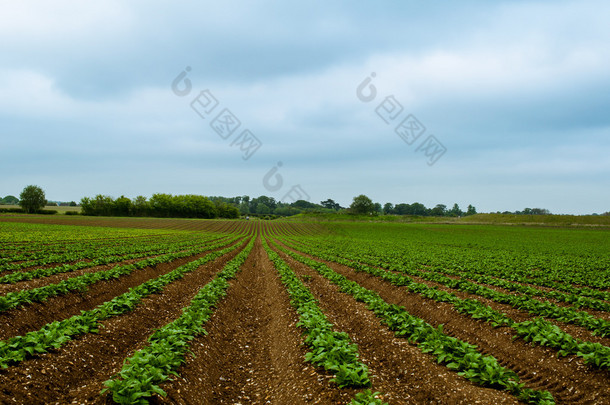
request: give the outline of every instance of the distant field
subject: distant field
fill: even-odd
[[[328,214],[302,214],[287,218],[287,220],[294,221],[335,222],[386,222],[409,223],[436,223],[459,224],[479,224],[502,225],[531,225],[554,226],[610,226],[610,216],[601,216],[585,215],[581,216],[573,215],[525,215],[503,214],[491,214],[483,213],[459,218],[455,217],[445,217],[384,215],[374,216],[343,214]]]
[[[58,211],[58,214],[65,214],[65,212],[79,212],[81,211],[81,207],[59,206],[46,206],[45,205],[44,210],[53,210]],[[22,208],[18,205],[0,205],[0,208],[13,209],[17,209]]]

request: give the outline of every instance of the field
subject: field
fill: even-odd
[[[114,403],[223,404],[507,404],[511,403],[610,404],[610,232],[604,227],[557,227],[402,223],[205,220],[0,215],[0,404],[110,404]]]

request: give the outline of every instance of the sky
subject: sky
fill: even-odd
[[[376,202],[442,204],[474,205],[479,212],[514,211],[529,207],[545,208],[560,215],[610,212],[610,3],[605,1],[377,1],[320,1],[298,2],[272,1],[98,1],[0,1],[0,196],[18,195],[27,184],[40,185],[49,200],[69,201],[99,194],[131,197],[161,193],[217,196],[266,195],[288,203],[301,198],[316,203],[330,198],[347,207],[355,196],[363,193]]]

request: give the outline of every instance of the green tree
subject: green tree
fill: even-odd
[[[256,213],[261,214],[268,214],[272,211],[271,210],[265,203],[260,202],[256,204]]]
[[[249,206],[249,202],[245,200],[241,200],[243,201],[239,204],[239,210],[240,214],[244,215],[249,214],[250,211]]]
[[[375,215],[378,215],[383,213],[383,209],[381,204],[377,202],[374,204]]]
[[[45,195],[44,191],[39,187],[35,185],[27,185],[23,190],[20,195],[19,200],[19,204],[25,212],[30,213],[34,213],[44,207],[47,201]]]
[[[71,201],[69,204],[70,207],[76,207],[77,205],[75,201]]]
[[[149,205],[146,197],[142,196],[138,196],[133,199],[131,204],[132,208],[132,212],[134,216],[146,216],[149,210]]]
[[[300,209],[314,209],[319,207],[316,204],[309,202],[305,200],[298,200],[290,204],[290,206],[293,207]]]
[[[19,199],[14,196],[10,195],[7,196],[3,198],[5,199],[2,199],[2,203],[4,204],[11,205],[16,205],[19,203]]]
[[[370,198],[362,194],[353,198],[353,202],[350,206],[350,211],[355,214],[367,214],[367,215],[375,213],[376,209],[375,205]]]
[[[477,213],[476,208],[472,205],[468,205],[466,215],[473,215]]]
[[[333,200],[329,198],[330,199],[324,200],[326,201],[321,201],[321,206],[325,208],[330,209],[337,211],[341,209],[341,206]]]
[[[388,202],[384,204],[383,209],[383,213],[386,215],[392,214],[394,209],[394,205],[392,203]]]
[[[431,209],[430,214],[430,215],[435,216],[442,216],[446,215],[446,205],[442,204],[438,204],[433,208]]]
[[[456,202],[449,212],[450,215],[455,217],[464,215],[463,214],[463,211],[460,209],[458,204]]]
[[[132,212],[132,203],[130,199],[122,195],[122,196],[118,198],[114,201],[113,208],[113,215],[120,216],[129,216]]]

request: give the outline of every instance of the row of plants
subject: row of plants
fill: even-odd
[[[229,285],[228,280],[232,279],[239,271],[253,247],[255,238],[252,236],[247,246],[237,256],[227,263],[214,279],[203,287],[192,300],[190,306],[183,309],[182,315],[174,321],[157,330],[148,340],[149,344],[126,360],[120,372],[105,382],[106,388],[101,393],[110,393],[114,401],[120,404],[147,404],[149,399],[155,395],[166,396],[160,385],[170,379],[170,374],[175,374],[179,367],[185,362],[190,342],[196,337],[206,333],[204,326],[212,314],[218,301],[225,296]]]
[[[310,290],[306,287],[279,255],[269,248],[267,243],[263,238],[263,246],[276,269],[291,298],[291,304],[299,315],[300,319],[297,325],[303,328],[305,336],[305,343],[310,349],[306,356],[306,360],[336,375],[332,380],[340,387],[370,387],[370,380],[368,374],[368,367],[359,360],[357,344],[352,343],[347,333],[334,331],[332,323],[328,321]]]
[[[0,256],[0,265],[16,261],[43,259],[50,254],[59,254],[75,252],[96,248],[110,247],[115,246],[125,240],[134,241],[152,241],[184,239],[185,234],[169,230],[141,229],[94,227],[18,223],[10,223],[2,222],[0,226],[0,245],[2,249]],[[197,237],[193,233],[190,237]],[[4,238],[5,234],[8,238]]]
[[[91,310],[83,311],[79,314],[64,320],[51,322],[39,330],[35,331],[0,342],[0,368],[7,368],[20,362],[30,356],[47,352],[53,349],[58,349],[76,336],[88,333],[98,333],[100,326],[100,322],[110,318],[133,310],[138,306],[142,299],[152,294],[161,292],[165,286],[184,277],[186,273],[190,272],[211,261],[238,248],[238,243],[224,249],[210,253],[199,259],[190,262],[175,269],[168,273],[154,279],[147,281],[112,299]]]
[[[42,302],[51,297],[67,294],[74,291],[85,291],[88,286],[100,281],[105,281],[118,278],[129,274],[136,270],[163,263],[167,263],[178,259],[195,255],[208,250],[212,250],[224,245],[235,242],[240,236],[236,236],[228,240],[223,241],[213,245],[209,245],[186,251],[182,251],[146,259],[130,264],[116,266],[110,269],[92,273],[88,273],[53,284],[37,288],[12,292],[0,297],[0,312],[9,310],[25,304],[36,302]]]
[[[95,259],[103,255],[120,255],[146,251],[151,244],[156,245],[161,245],[169,243],[183,241],[184,237],[179,238],[175,237],[169,240],[157,238],[157,240],[133,238],[128,239],[128,244],[123,240],[114,240],[110,243],[106,242],[100,243],[89,243],[85,246],[83,245],[66,247],[57,253],[52,253],[47,249],[43,249],[37,252],[35,256],[30,257],[26,260],[16,257],[17,260],[0,266],[0,271],[13,271],[36,266],[45,266],[50,264],[72,262],[80,260]],[[198,238],[191,238],[196,241]]]
[[[528,296],[535,296],[551,298],[561,302],[565,302],[577,308],[589,308],[601,311],[610,311],[610,303],[604,301],[596,298],[592,298],[581,294],[581,289],[571,286],[564,288],[564,291],[568,290],[571,292],[563,292],[555,290],[543,290],[529,286],[523,283],[528,283],[528,279],[524,278],[520,278],[518,282],[514,281],[509,281],[484,274],[478,274],[471,270],[463,269],[452,270],[448,269],[435,267],[432,271],[442,273],[447,275],[460,277],[474,281],[481,284],[485,284],[503,288],[509,291],[519,292]],[[387,268],[392,268],[388,265]]]
[[[99,251],[99,256],[89,261],[80,261],[70,264],[64,264],[59,266],[43,268],[37,268],[29,271],[15,272],[0,276],[0,283],[5,284],[11,284],[23,281],[46,277],[57,274],[66,273],[88,268],[151,256],[167,254],[172,253],[207,244],[217,242],[223,238],[204,238],[174,243],[162,243],[151,245],[140,244],[134,245],[129,245],[118,255],[113,255],[111,251]]]
[[[353,244],[361,245],[366,244],[366,251],[374,256],[380,251],[419,268],[426,266],[454,269],[464,268],[509,280],[528,279],[534,284],[553,288],[556,283],[585,289],[599,290],[610,288],[610,275],[607,264],[610,259],[610,247],[606,232],[593,229],[560,229],[466,225],[457,227],[448,225],[380,224],[373,229],[366,223],[354,224],[326,224],[327,228],[335,235],[317,240],[323,243],[334,244],[339,243],[350,251]]]
[[[463,275],[475,281],[504,288],[510,290],[538,296],[544,296],[572,304],[578,307],[588,307],[594,309],[607,311],[610,307],[607,303],[600,300],[610,300],[610,291],[591,288],[584,285],[576,285],[559,281],[538,269],[534,271],[516,271],[510,268],[486,267],[485,260],[468,260],[462,259],[458,261],[445,259],[446,260],[438,260],[445,254],[437,253],[434,261],[425,260],[421,261],[414,261],[410,254],[402,253],[398,250],[377,250],[374,254],[363,255],[371,260],[379,260],[382,252],[392,262],[398,261],[411,268],[420,268],[425,267],[451,275]],[[529,284],[553,289],[547,292],[527,285]],[[505,258],[506,262],[513,266],[516,258]],[[601,273],[605,280],[605,273],[593,270],[593,274]],[[588,281],[580,279],[585,284]],[[379,265],[384,265],[383,260]],[[569,273],[568,269],[562,270]],[[602,284],[599,288],[605,288]]]
[[[526,295],[502,293],[491,288],[480,285],[463,278],[455,279],[430,269],[423,271],[411,266],[405,266],[399,261],[393,261],[388,263],[389,259],[381,253],[376,258],[370,258],[350,252],[350,256],[353,260],[375,266],[384,265],[392,270],[441,284],[447,287],[483,297],[499,303],[509,305],[517,309],[524,310],[536,316],[541,316],[556,319],[563,322],[579,325],[591,331],[595,335],[604,336],[610,336],[610,322],[583,311],[579,311],[571,307],[562,307],[547,301],[540,301]],[[345,257],[346,254],[335,248],[336,256]]]
[[[322,253],[310,249],[306,249],[301,246],[298,250],[325,260],[332,261],[349,267],[360,272],[365,272],[380,278],[396,286],[405,286],[409,291],[437,301],[450,303],[458,312],[467,314],[476,319],[480,319],[490,323],[493,327],[504,326],[512,328],[516,335],[531,343],[556,349],[561,356],[573,355],[584,358],[585,362],[597,368],[610,369],[610,347],[596,343],[584,341],[573,337],[550,322],[541,318],[518,323],[503,313],[495,310],[477,300],[469,299],[462,299],[449,292],[428,286],[422,283],[415,282],[407,276],[378,268],[364,265],[351,260]]]
[[[442,330],[442,325],[436,328],[421,319],[411,315],[403,307],[387,303],[376,293],[367,289],[337,273],[322,263],[295,253],[277,244],[273,245],[288,255],[314,269],[320,274],[339,287],[341,291],[350,294],[357,300],[363,302],[398,336],[407,338],[410,342],[414,343],[425,353],[429,353],[450,370],[457,371],[459,375],[482,386],[508,391],[519,399],[527,403],[542,404],[551,404],[555,401],[549,391],[540,391],[527,388],[520,381],[518,376],[511,370],[501,366],[494,357],[480,353],[475,346],[445,334]]]

